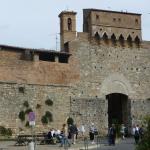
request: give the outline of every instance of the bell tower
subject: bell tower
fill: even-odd
[[[65,47],[66,44],[67,46],[67,42],[74,40],[76,37],[76,12],[70,11],[63,11],[59,14],[60,20],[60,41],[61,41],[60,43],[61,51],[67,51]]]

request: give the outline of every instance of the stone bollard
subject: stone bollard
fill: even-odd
[[[31,141],[28,146],[28,150],[36,150],[34,148],[34,144],[36,144],[32,141]]]

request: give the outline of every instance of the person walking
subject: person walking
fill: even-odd
[[[94,123],[91,123],[91,124],[89,132],[90,140],[92,144],[95,144],[94,140],[95,136],[95,131],[97,130],[95,126],[94,127]]]
[[[109,129],[108,134],[108,139],[109,145],[115,145],[116,136],[116,132],[115,125],[113,123],[112,125]]]
[[[86,132],[85,127],[83,123],[80,128],[80,131],[83,138],[84,138],[85,134],[85,130]]]
[[[135,144],[138,144],[140,136],[139,131],[139,125],[137,125],[134,130],[135,130],[134,134]]]
[[[144,126],[143,125],[139,128],[139,133],[140,139],[141,141],[144,135]]]
[[[61,143],[60,147],[62,147],[62,146],[67,144],[70,148],[70,143],[68,139],[68,129],[66,125],[67,124],[63,124],[63,126],[61,132]]]
[[[122,139],[125,139],[125,127],[123,123],[121,126],[120,134],[121,132]]]
[[[75,124],[71,124],[73,125],[70,125],[69,130],[71,136],[72,142],[72,144],[76,144],[76,136],[78,132],[77,126]]]

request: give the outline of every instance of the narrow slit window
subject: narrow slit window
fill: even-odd
[[[72,29],[72,19],[70,18],[68,18],[68,30],[71,31]]]

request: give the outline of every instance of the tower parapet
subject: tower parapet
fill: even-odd
[[[83,31],[86,32],[90,33],[91,36],[94,37],[106,39],[119,40],[126,40],[130,42],[134,41],[138,43],[139,42],[142,40],[141,31],[141,14],[131,13],[123,12],[109,11],[105,10],[89,9],[84,9],[83,12]]]

